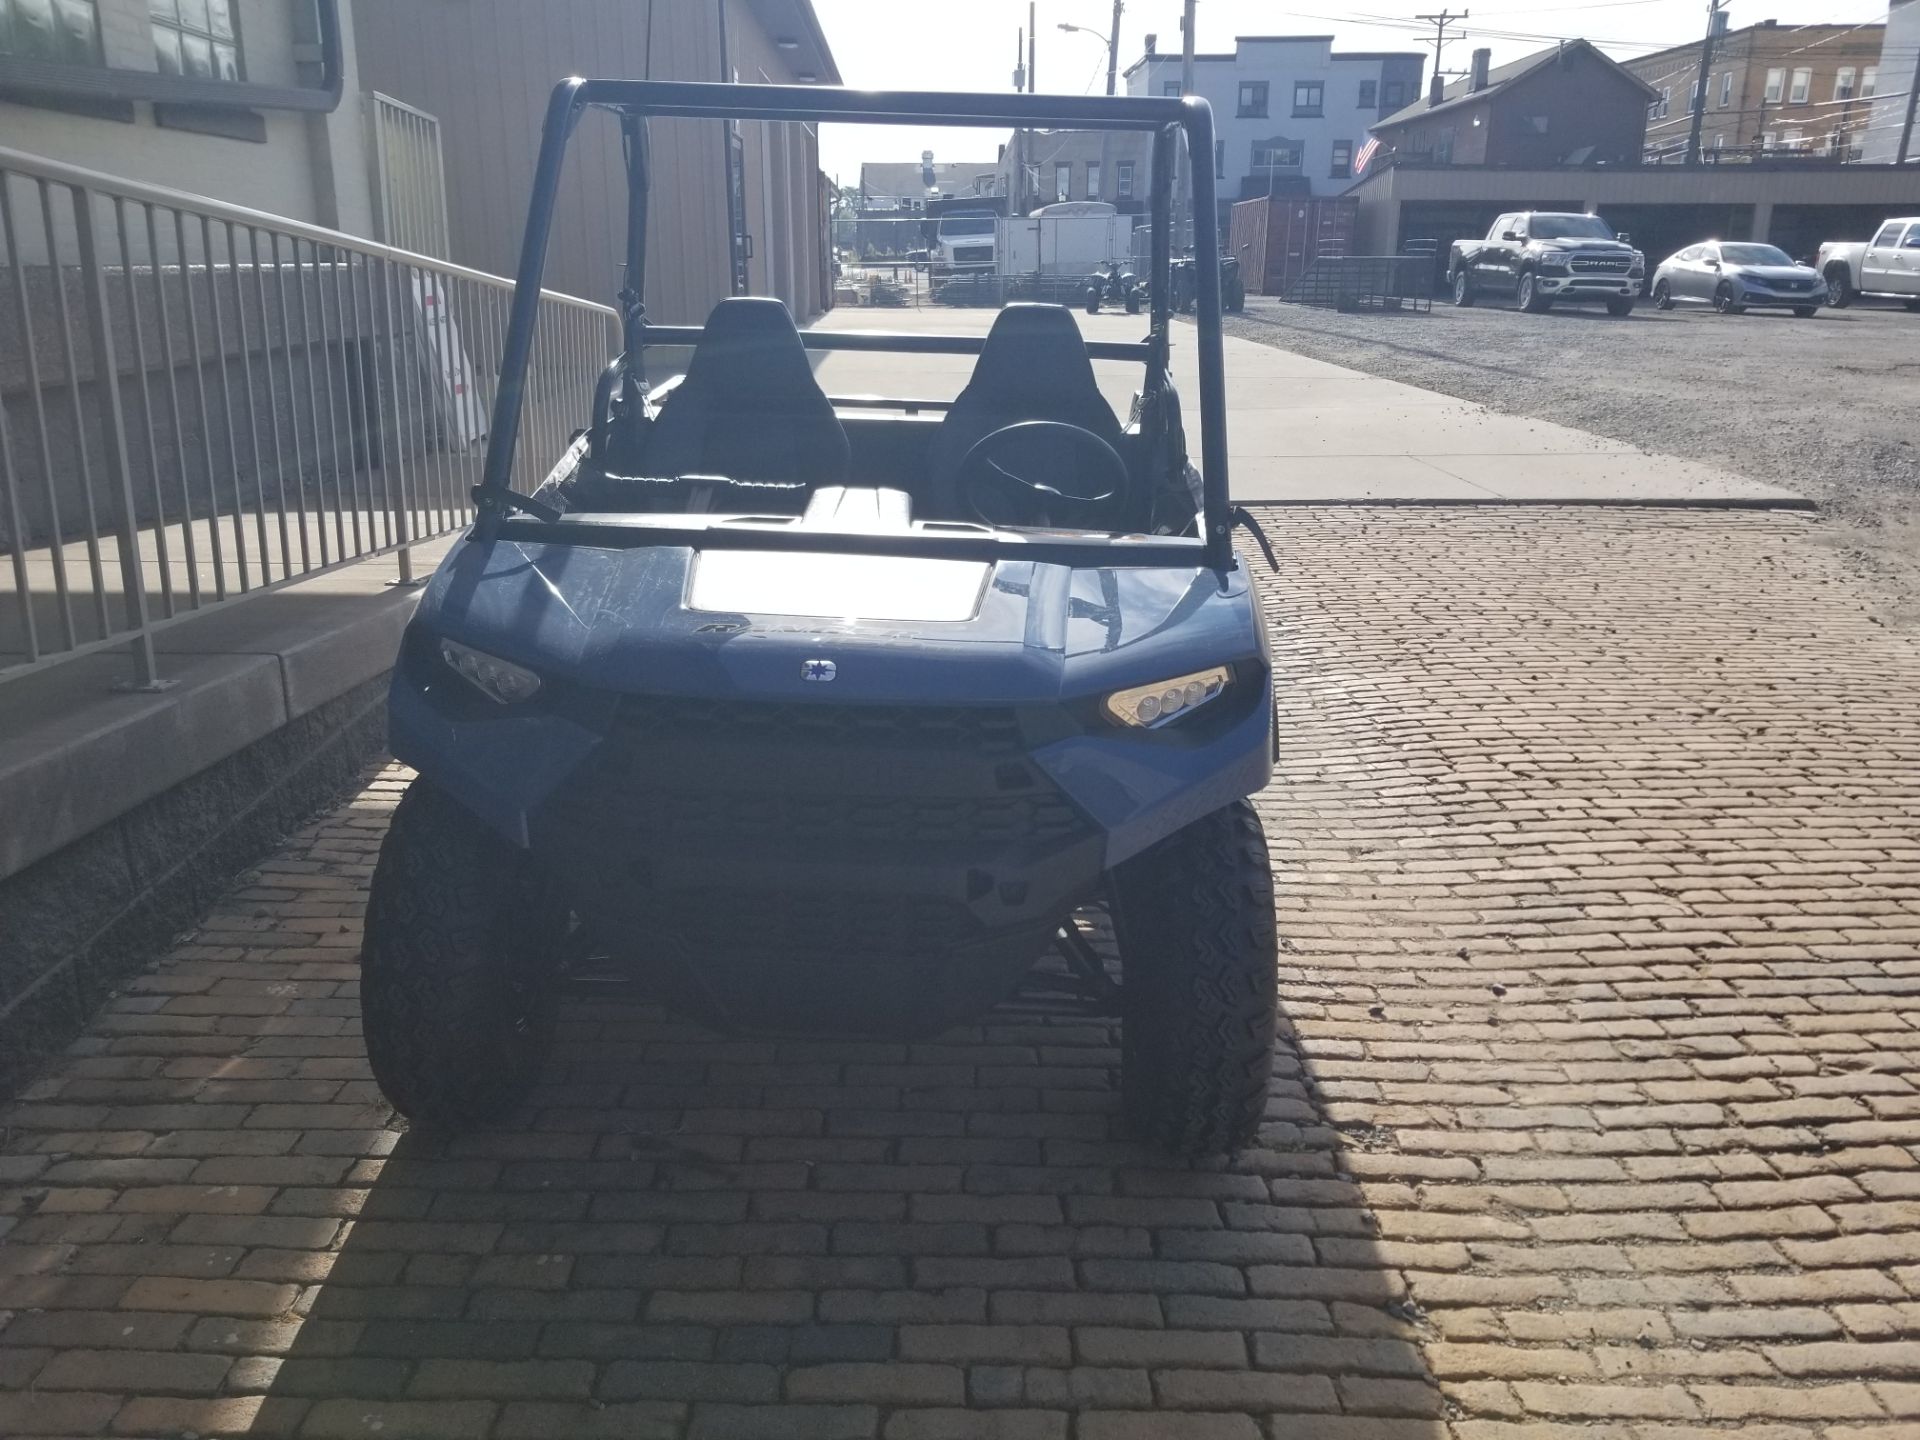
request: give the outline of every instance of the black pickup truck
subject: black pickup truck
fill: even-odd
[[[1645,284],[1645,257],[1597,215],[1548,212],[1515,212],[1498,216],[1484,239],[1455,241],[1450,250],[1448,276],[1455,305],[1469,306],[1481,295],[1513,296],[1523,310],[1536,313],[1548,310],[1557,301],[1602,300],[1612,316],[1629,315]]]

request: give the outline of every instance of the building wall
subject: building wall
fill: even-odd
[[[517,267],[544,112],[553,85],[570,74],[693,80],[722,80],[720,0],[578,0],[534,6],[518,0],[353,0],[365,89],[380,91],[438,116],[441,124],[455,262],[509,276]],[[665,323],[699,322],[731,288],[724,128],[719,121],[656,119],[649,124],[653,184],[648,233],[647,313]],[[823,308],[817,137],[809,125],[742,123],[747,233],[754,238],[748,289],[781,297],[802,320]],[[548,287],[611,304],[622,284],[626,186],[618,127],[610,115],[584,116],[569,150],[544,278]],[[724,14],[731,79],[792,83],[796,76],[746,4],[733,3]]]
[[[1380,116],[1411,102],[1419,93],[1425,58],[1417,54],[1344,54],[1333,51],[1330,37],[1240,37],[1233,55],[1195,57],[1195,89],[1213,106],[1217,135],[1225,150],[1215,160],[1223,202],[1275,188],[1319,195],[1338,194],[1351,183],[1350,175],[1333,174],[1334,146],[1343,141],[1356,154]],[[1127,71],[1128,93],[1159,96],[1181,79],[1181,56],[1172,53],[1149,55]],[[1302,161],[1298,169],[1254,172],[1253,145],[1275,139],[1299,143]],[[1316,80],[1324,86],[1320,116],[1294,116],[1292,103],[1295,83]],[[1238,101],[1242,81],[1268,84],[1268,107],[1265,117],[1240,115]],[[1374,104],[1362,107],[1360,89],[1366,81],[1374,84]],[[1402,86],[1403,98],[1396,105],[1387,100],[1388,85]]]
[[[32,104],[0,102],[0,144],[56,160],[302,220],[365,233],[371,215],[364,144],[348,98],[333,116],[270,110],[243,113],[257,139],[203,133],[157,122],[153,104],[133,101],[115,118]],[[314,81],[295,62],[294,44],[311,41],[311,7],[296,0],[238,0],[238,26],[244,76],[258,83],[291,86]],[[147,0],[97,0],[104,62],[110,67],[151,72],[158,70]],[[355,94],[355,62],[349,34],[345,94]]]
[[[1592,147],[1591,159],[1613,164],[1638,163],[1644,141],[1646,114],[1644,94],[1614,68],[1583,49],[1567,51],[1565,64],[1554,62],[1487,91],[1485,100],[1451,104],[1377,132],[1383,143],[1401,154],[1449,158],[1454,165],[1542,166],[1558,164],[1574,151]]]
[[[1591,160],[1612,164],[1637,163],[1644,145],[1647,124],[1644,93],[1613,68],[1581,52],[1566,67],[1552,66],[1528,75],[1499,91],[1482,126],[1487,132],[1485,150],[1488,163],[1511,166],[1543,166],[1557,164],[1576,149],[1592,147]]]
[[[1874,100],[1867,127],[1858,135],[1863,160],[1869,163],[1897,163],[1909,112],[1906,92],[1920,84],[1920,0],[1892,0],[1883,38],[1881,71],[1878,88],[1884,98]],[[1910,162],[1920,155],[1920,136],[1908,135],[1907,158]]]
[[[1868,69],[1880,66],[1885,26],[1784,26],[1768,21],[1725,34],[1716,42],[1702,124],[1702,146],[1705,151],[1760,148],[1764,136],[1783,146],[1796,145],[1789,137],[1798,131],[1797,149],[1830,150],[1837,131],[1844,140],[1864,134],[1870,122],[1875,101],[1860,94]],[[1690,123],[1689,102],[1698,73],[1700,49],[1696,42],[1622,63],[1662,95],[1649,110],[1648,149],[1684,151]],[[1905,91],[1900,72],[1913,63],[1910,45],[1903,61],[1890,57],[1890,73],[1876,77],[1881,92]],[[1856,101],[1835,103],[1835,86],[1841,69],[1853,69]],[[1810,71],[1806,101],[1792,102],[1791,77],[1796,69]],[[1771,101],[1766,94],[1768,70],[1783,70],[1782,97]]]

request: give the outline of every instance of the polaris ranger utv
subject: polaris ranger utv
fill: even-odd
[[[1275,1024],[1276,948],[1268,852],[1249,798],[1269,780],[1273,750],[1271,663],[1255,594],[1230,542],[1246,517],[1229,503],[1213,167],[1196,166],[1200,466],[1192,465],[1169,365],[1173,148],[1213,153],[1211,112],[1199,99],[971,95],[570,79],[556,90],[547,116],[474,524],[437,569],[405,638],[389,701],[393,751],[419,773],[397,808],[372,883],[363,954],[363,1025],[373,1071],[394,1106],[428,1128],[482,1125],[525,1099],[549,1055],[568,956],[588,952],[642,971],[670,1006],[711,1026],[742,1033],[925,1036],[977,1016],[1012,992],[1051,946],[1085,972],[1100,968],[1075,913],[1107,905],[1121,965],[1122,1105],[1133,1132],[1178,1154],[1220,1153],[1248,1142],[1262,1114]],[[801,332],[776,299],[725,298],[701,328],[651,325],[643,310],[650,117],[1148,130],[1154,135],[1150,322],[1141,341],[1088,340],[1066,306],[1010,305],[984,336]],[[576,121],[598,107],[623,128],[629,193],[622,351],[581,404],[586,426],[531,495],[512,487],[520,413],[561,164]],[[808,352],[838,350],[977,356],[970,381],[951,403],[824,394]],[[1143,378],[1125,424],[1096,389],[1092,360],[1137,363]],[[657,346],[692,347],[683,375],[650,383],[643,357]]]

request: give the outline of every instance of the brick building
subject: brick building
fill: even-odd
[[[1439,164],[1535,167],[1569,164],[1617,164],[1638,162],[1644,142],[1649,94],[1644,83],[1584,40],[1571,40],[1498,67],[1490,67],[1488,50],[1475,50],[1469,74],[1381,120],[1371,128],[1383,147],[1404,158]]]
[[[1769,20],[1718,36],[1710,64],[1701,135],[1702,153],[1780,149],[1861,158],[1861,138],[1872,122],[1886,26],[1880,24],[1784,26]],[[1624,62],[1626,67],[1654,90],[1648,111],[1647,146],[1649,158],[1678,159],[1684,157],[1700,57],[1698,41]],[[1912,66],[1910,50],[1903,65],[1895,63],[1895,73]],[[1886,89],[1904,91],[1904,84],[1889,84]]]

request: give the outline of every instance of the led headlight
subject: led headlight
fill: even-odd
[[[1231,681],[1231,673],[1224,667],[1214,667],[1207,670],[1169,679],[1155,684],[1113,692],[1106,697],[1104,704],[1108,716],[1118,723],[1137,728],[1156,728],[1219,697]]]
[[[539,690],[542,681],[534,672],[449,639],[442,639],[440,645],[442,657],[448,665],[484,695],[501,705],[513,705],[527,700]]]

